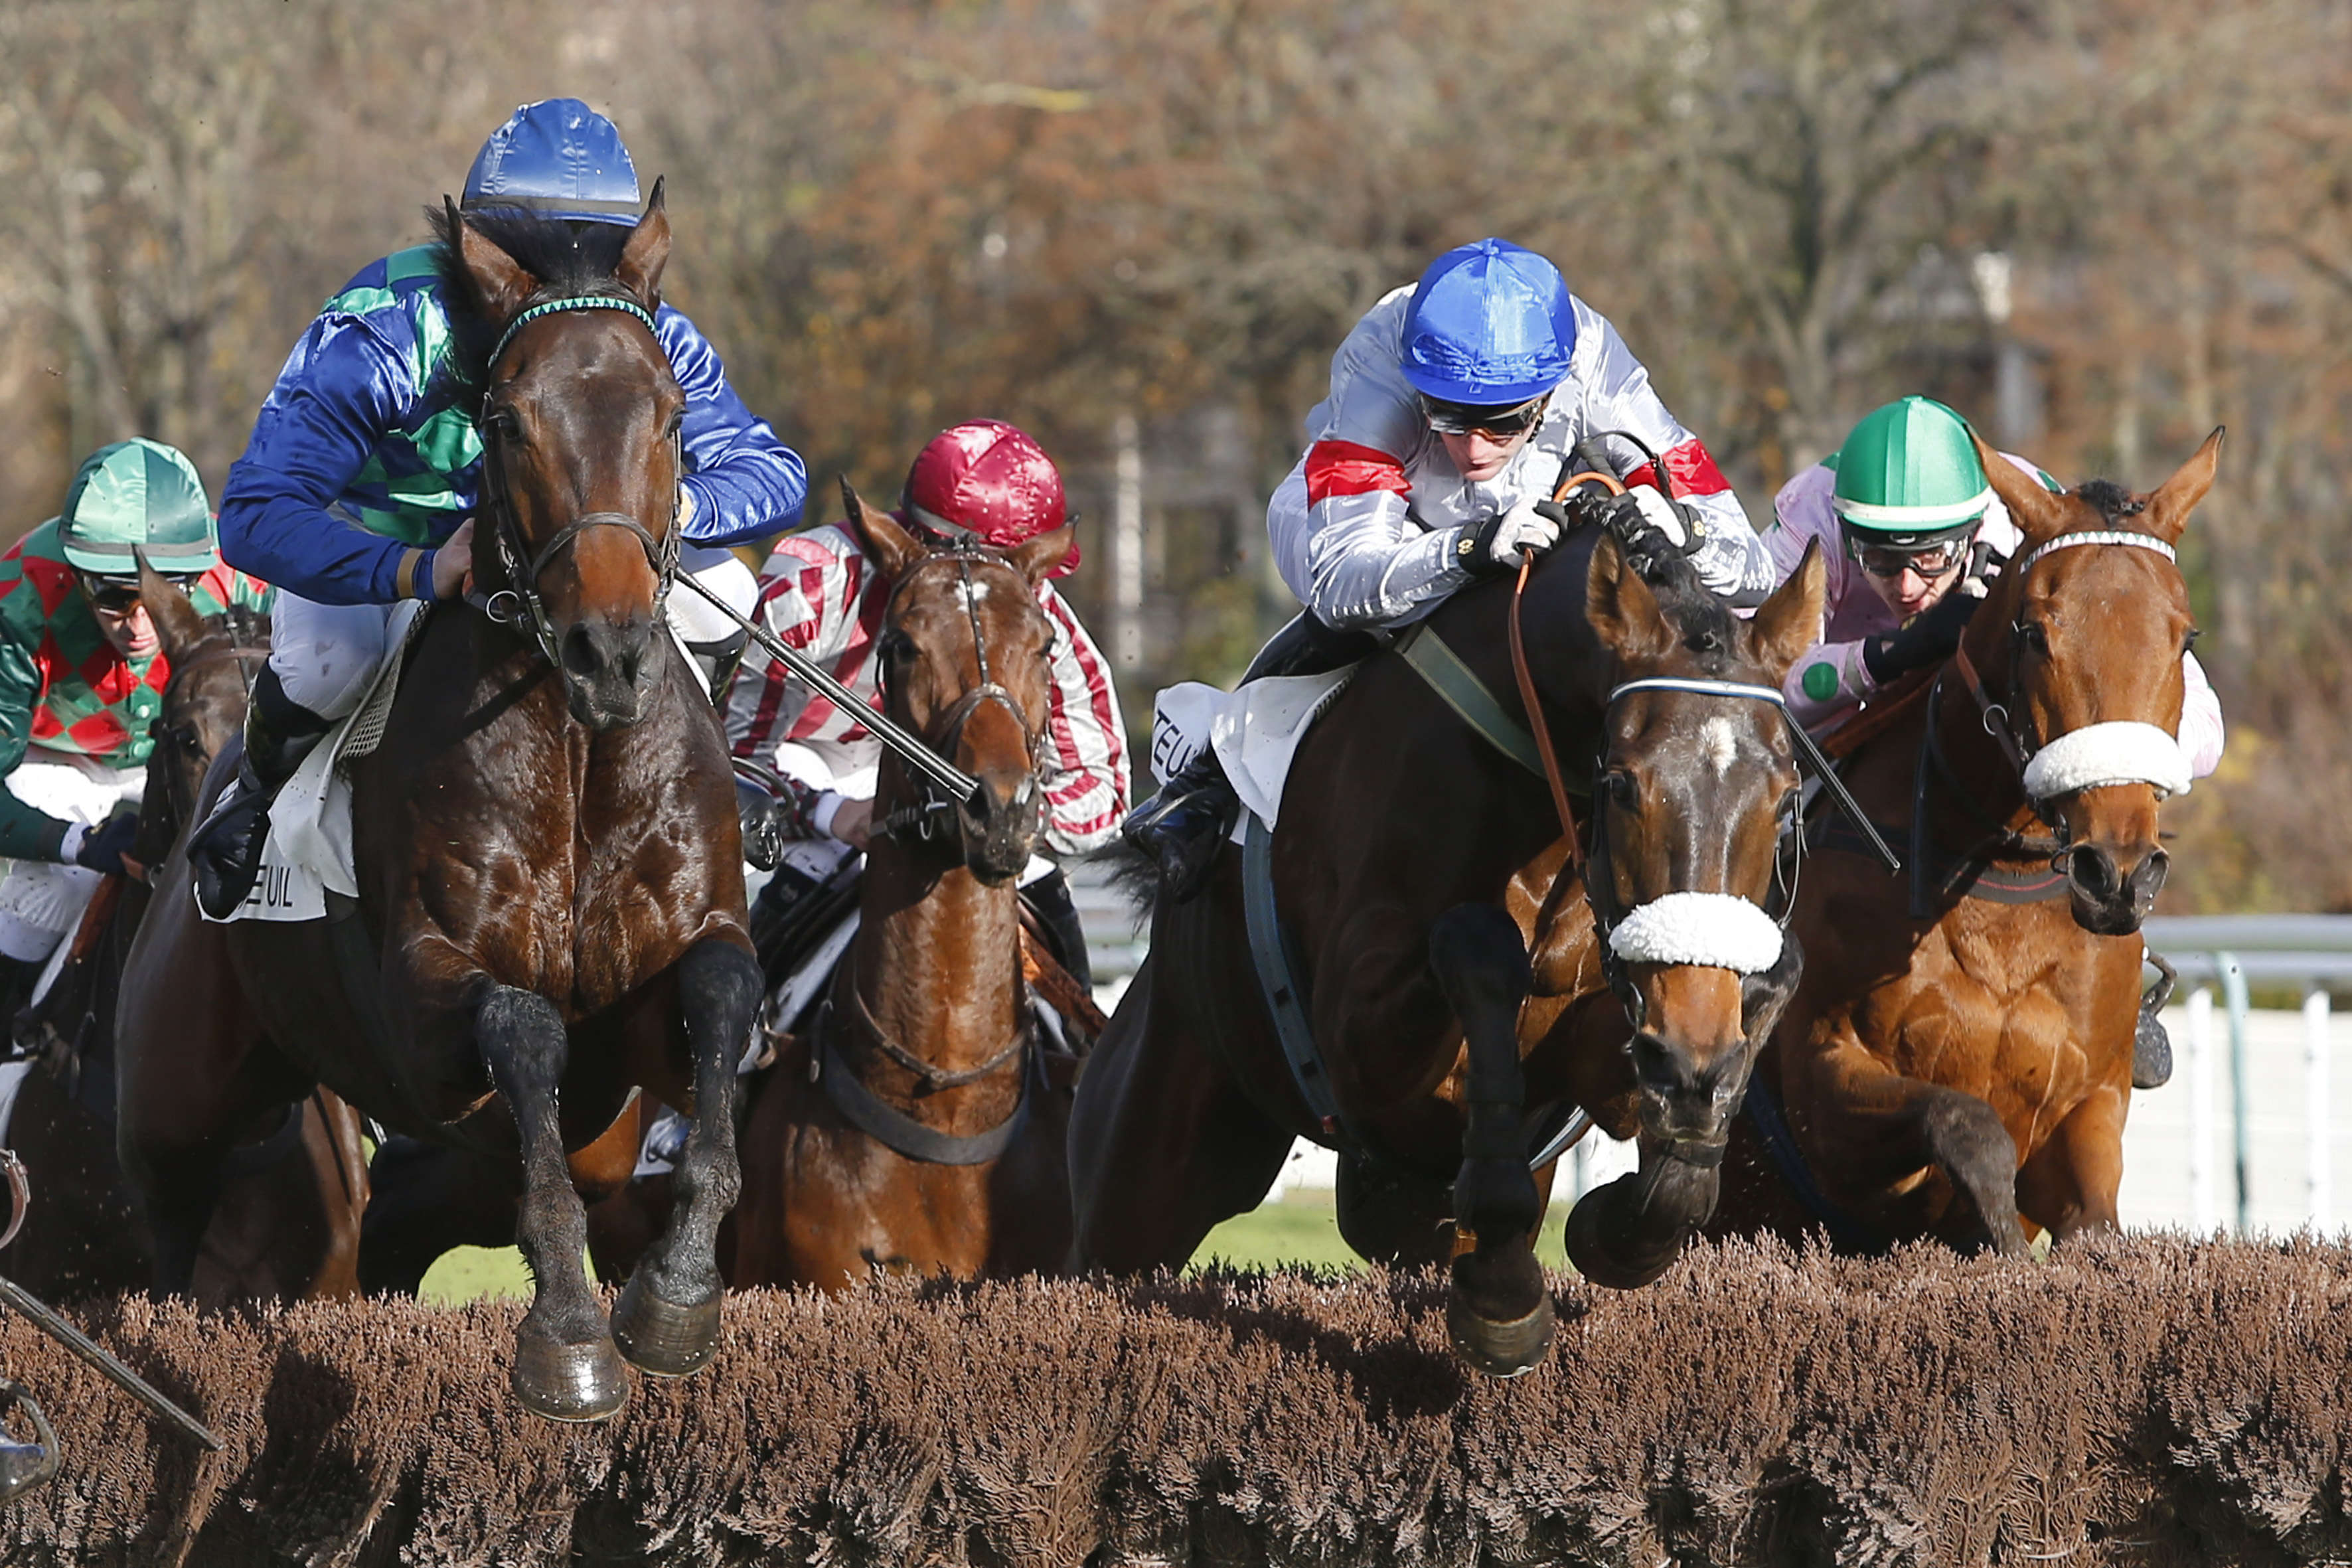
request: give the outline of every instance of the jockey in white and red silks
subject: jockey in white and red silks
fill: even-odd
[[[868,840],[879,743],[856,716],[805,688],[754,643],[736,680],[727,707],[729,739],[737,755],[775,769],[787,795],[757,818],[747,810],[747,851],[757,837],[833,840],[861,850]],[[1047,581],[1037,587],[1038,601],[1055,630],[1045,838],[1055,852],[1074,855],[1097,847],[1111,837],[1126,810],[1130,779],[1123,724],[1108,662],[1066,602]],[[1054,464],[1025,434],[1001,421],[975,421],[943,431],[920,452],[908,475],[899,521],[940,542],[970,538],[1006,549],[1064,526],[1067,514],[1061,479]],[[782,641],[816,659],[877,711],[881,706],[874,653],[889,592],[854,528],[845,521],[781,541],[761,574],[759,620]],[[1075,546],[1052,576],[1066,575],[1079,562]]]
[[[1307,450],[1269,502],[1267,526],[1276,567],[1306,608],[1256,658],[1243,679],[1326,671],[1374,651],[1393,630],[1426,617],[1453,592],[1555,543],[1565,514],[1549,499],[1581,443],[1597,439],[1607,466],[1631,486],[1621,531],[1653,527],[1688,556],[1706,587],[1737,607],[1758,605],[1775,585],[1770,563],[1731,488],[1701,442],[1672,416],[1612,324],[1572,293],[1549,259],[1493,237],[1441,255],[1415,286],[1390,292],[1356,324],[1333,357],[1328,397],[1307,416]],[[1127,835],[1161,863],[1164,887],[1180,901],[1198,892],[1239,805],[1212,748],[1205,748],[1129,821]],[[1627,432],[1664,463],[1664,479],[1640,447],[1610,433]]]

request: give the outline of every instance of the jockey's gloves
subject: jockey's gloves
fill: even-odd
[[[1556,543],[1561,528],[1556,510],[1538,498],[1529,498],[1473,527],[1465,527],[1455,549],[1455,563],[1476,576],[1518,567],[1528,555],[1547,550]]]
[[[1962,592],[1957,584],[1895,632],[1865,638],[1861,656],[1871,677],[1883,685],[1913,670],[1943,661],[1958,648],[1964,627],[1982,600],[1977,594]]]

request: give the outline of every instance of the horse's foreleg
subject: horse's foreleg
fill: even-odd
[[[557,1094],[568,1057],[568,1038],[561,1015],[549,999],[510,986],[492,986],[478,1003],[474,1018],[475,1039],[498,1089],[506,1099],[520,1132],[526,1191],[516,1224],[517,1239],[534,1279],[533,1301],[519,1330],[511,1387],[526,1408],[558,1420],[599,1420],[616,1413],[627,1397],[627,1377],[601,1304],[588,1287],[583,1262],[586,1240],[584,1209],[572,1184],[558,1116]]]
[[[2126,1097],[2121,1087],[2099,1088],[2063,1120],[2048,1140],[2030,1152],[2016,1179],[2020,1209],[2035,1222],[2051,1229],[2059,1243],[2089,1230],[2118,1228],[2118,1194],[2123,1164],[2122,1148]]]
[[[1554,1318],[1549,1291],[1531,1248],[1543,1213],[1541,1194],[1527,1163],[1523,1121],[1525,1090],[1517,1041],[1517,1016],[1529,986],[1528,963],[1517,927],[1498,907],[1465,903],[1440,917],[1431,931],[1431,964],[1464,1027],[1467,1055],[1464,1158],[1453,1189],[1456,1231],[1474,1246],[1454,1258],[1446,1321],[1454,1348],[1474,1367],[1495,1375],[1514,1376],[1535,1366],[1550,1344]]]
[[[631,1363],[648,1372],[673,1376],[690,1374],[708,1363],[718,1345],[723,1283],[716,1263],[718,1228],[740,1194],[741,1180],[735,1137],[736,1070],[759,1004],[762,978],[753,957],[740,947],[713,938],[690,948],[677,964],[677,986],[692,1066],[695,1095],[694,1123],[676,1167],[669,1225],[662,1239],[637,1263],[614,1312],[614,1339]]]

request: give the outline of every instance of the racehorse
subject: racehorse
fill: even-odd
[[[887,716],[980,782],[972,799],[946,800],[887,752],[877,781],[877,825],[861,880],[858,929],[813,1027],[761,1079],[742,1135],[745,1194],[733,1223],[732,1286],[811,1283],[836,1290],[882,1270],[975,1278],[1058,1268],[1070,1246],[1066,1087],[1052,1084],[1024,984],[1018,878],[1040,836],[1051,698],[1052,626],[1037,605],[1035,586],[1070,551],[1072,525],[1003,552],[971,546],[930,550],[892,517],[866,505],[844,482],[846,513],[892,590],[877,645]]]
[[[21,1088],[8,1121],[7,1141],[28,1163],[34,1200],[6,1260],[9,1275],[40,1296],[69,1298],[142,1288],[151,1274],[150,1248],[115,1158],[115,1021],[122,963],[151,898],[144,882],[109,878],[69,941],[77,949],[45,995],[18,1022],[40,1059]],[[203,1303],[355,1294],[358,1218],[368,1190],[357,1115],[324,1089],[252,1130],[228,1155],[229,1173],[196,1260],[193,1291]],[[164,688],[131,859],[159,866],[189,819],[212,758],[243,726],[247,663],[266,654],[267,624],[240,608],[207,621],[180,589],[142,564],[141,590],[171,673]]]
[[[1712,1205],[1716,1164],[1755,1042],[1769,1028],[1801,962],[1765,915],[1796,780],[1780,713],[1763,698],[1819,631],[1824,573],[1813,558],[1747,623],[1736,620],[1670,548],[1624,552],[1616,539],[1590,527],[1572,533],[1525,579],[1525,660],[1559,771],[1600,755],[1592,919],[1575,918],[1583,879],[1554,875],[1566,805],[1393,651],[1367,659],[1296,752],[1271,843],[1272,886],[1333,1113],[1318,1119],[1290,1068],[1253,966],[1238,857],[1225,853],[1198,900],[1155,902],[1150,953],[1096,1047],[1078,1089],[1070,1142],[1077,1228],[1072,1264],[1126,1271],[1181,1265],[1215,1223],[1257,1204],[1298,1135],[1341,1147],[1339,1225],[1364,1257],[1408,1265],[1454,1258],[1449,1330],[1470,1364],[1507,1375],[1534,1365],[1550,1339],[1551,1302],[1531,1247],[1550,1175],[1529,1172],[1526,1101],[1564,1099],[1592,1078],[1639,1127],[1643,1161],[1635,1189],[1588,1194],[1595,1215],[1570,1239],[1591,1254],[1675,1244]],[[1609,946],[1634,914],[1678,890],[1746,903],[1775,951],[1736,968],[1676,961],[1669,944]],[[1427,625],[1489,693],[1510,687],[1507,583],[1460,592]],[[1631,679],[1675,677],[1738,684],[1746,695],[1648,688],[1615,695]],[[1572,1003],[1601,995],[1603,971],[1638,1023],[1629,1059],[1623,1010]],[[1598,1044],[1635,1075],[1626,1083],[1570,1059]],[[1515,921],[1500,913],[1515,879],[1541,879]],[[1530,950],[1548,1006],[1525,1008]]]
[[[520,1127],[526,1194],[516,1231],[536,1288],[518,1333],[511,1384],[526,1408],[558,1419],[601,1419],[626,1400],[625,1358],[646,1371],[679,1376],[705,1365],[717,1345],[722,1294],[714,1235],[737,1194],[733,1073],[760,993],[745,919],[739,830],[723,734],[665,625],[662,605],[677,565],[682,395],[653,325],[670,234],[659,186],[634,229],[572,226],[523,215],[439,215],[440,262],[452,287],[455,371],[481,392],[483,540],[472,561],[488,614],[457,601],[433,605],[412,642],[379,745],[350,766],[357,906],[323,921],[207,923],[193,905],[184,854],[172,858],[126,977],[121,1142],[126,1163],[159,1234],[158,1289],[184,1291],[201,1226],[217,1193],[223,1130],[322,1080],[397,1132],[441,1138],[494,1091]],[[636,1268],[609,1320],[583,1269],[583,1216],[566,1156],[612,1124],[635,1085],[694,1111],[667,1229]]]
[[[1803,979],[1766,1057],[1729,1163],[1717,1230],[1801,1233],[1819,1225],[1850,1251],[1924,1237],[2016,1255],[2042,1228],[2060,1238],[2115,1226],[2144,949],[2137,933],[2168,873],[2158,829],[2159,799],[2189,782],[2176,742],[2183,705],[2182,656],[2196,634],[2174,547],[2216,474],[2220,430],[2158,489],[2142,498],[2099,480],[2053,494],[1978,443],[1985,471],[2024,537],[1926,696],[1851,752],[1850,786],[1874,820],[1909,826],[1913,879],[1894,879],[1850,853],[1822,854],[1811,869],[1793,923],[1809,953]]]

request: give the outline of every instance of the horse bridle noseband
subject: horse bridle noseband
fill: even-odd
[[[537,585],[541,574],[559,553],[592,529],[620,528],[638,538],[656,577],[655,611],[660,613],[677,574],[681,545],[677,486],[673,483],[668,524],[659,538],[635,518],[614,511],[587,512],[559,529],[532,553],[521,533],[495,445],[498,433],[490,418],[492,388],[486,388],[475,425],[485,447],[482,467],[485,510],[494,514],[492,542],[506,584],[488,596],[483,608],[491,620],[510,626],[527,626],[545,659],[562,668],[556,634]],[[659,339],[655,315],[634,300],[612,295],[584,295],[542,301],[518,313],[504,330],[484,364],[486,377],[522,327],[542,317],[569,310],[608,310],[634,316]],[[673,451],[675,477],[685,476],[682,424],[674,424],[665,438]]]
[[[1995,822],[1961,785],[1935,735],[1945,673],[1956,668],[1979,710],[1983,729],[1995,741],[2021,784],[2028,763],[2042,747],[2029,719],[2021,727],[2016,714],[2021,706],[2014,645],[2023,638],[2025,625],[2021,612],[2012,618],[2008,631],[2013,647],[2003,700],[1995,700],[1963,647],[1958,647],[1929,689],[1921,759],[1954,786],[1955,795],[1994,832],[1997,840],[2021,856],[2038,857],[2047,850],[2054,866],[2071,846],[2071,836],[2063,816],[2046,800],[2025,794],[2026,804],[2053,835],[2046,839],[2029,839],[2003,823]],[[2036,546],[2013,569],[2021,599],[2023,575],[2032,565],[2058,551],[2079,546],[2113,544],[2152,551],[2178,566],[2176,548],[2155,535],[2129,529],[2092,529],[2059,534]],[[1924,767],[1915,793],[1923,803],[1930,771]],[[2119,515],[2135,516],[2146,504],[2136,500]]]
[[[979,622],[971,574],[974,560],[990,560],[976,543],[959,541],[945,549],[930,552],[925,559],[954,558],[960,567],[963,604],[973,637],[980,679],[950,706],[934,726],[940,733],[936,743],[924,737],[930,749],[942,757],[951,757],[963,729],[982,705],[993,700],[1010,712],[1024,739],[1034,775],[1042,764],[1048,734],[1044,731],[1033,731],[1016,698],[992,677],[985,639]],[[876,831],[892,837],[927,843],[946,837],[950,829],[936,820],[966,803],[944,797],[929,773],[915,774],[919,800],[887,815],[876,826]],[[887,626],[901,593],[913,577],[912,568],[901,574],[886,607],[884,623]],[[877,683],[888,706],[888,665],[883,661]]]

